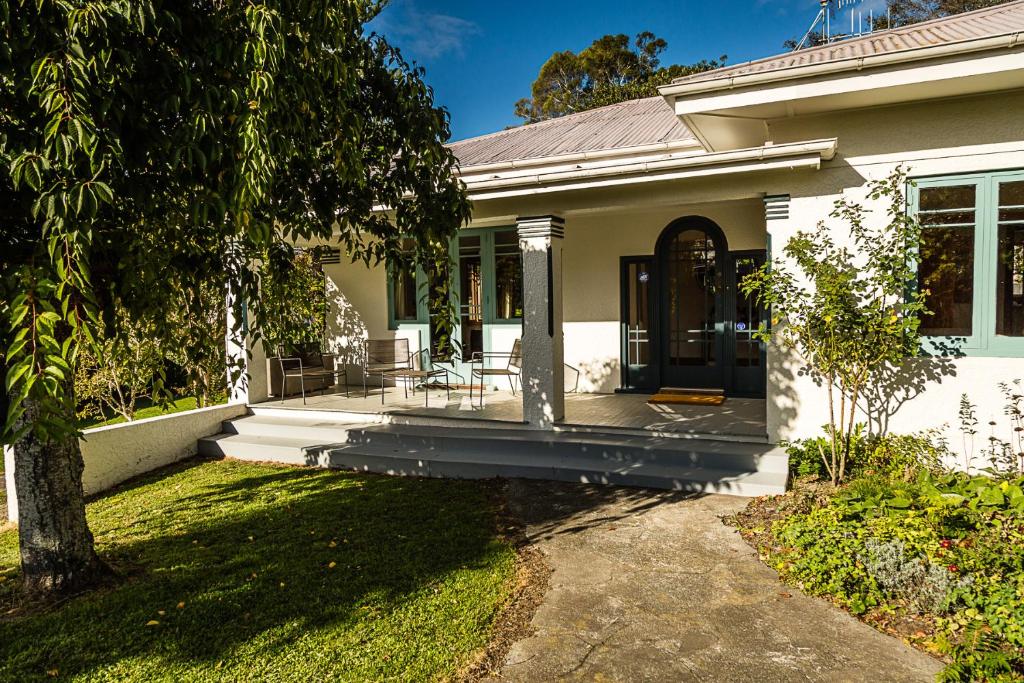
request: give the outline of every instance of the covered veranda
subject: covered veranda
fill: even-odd
[[[621,431],[654,436],[714,437],[767,442],[764,399],[729,398],[721,405],[666,405],[648,403],[649,395],[624,393],[608,394],[566,393],[565,398],[565,419],[559,422],[557,428],[568,430]],[[272,399],[257,405],[261,408],[281,408],[296,411],[328,411],[424,421],[461,419],[485,427],[488,421],[495,427],[524,424],[522,394],[513,395],[510,391],[486,390],[481,407],[479,390],[475,391],[471,401],[468,389],[454,389],[449,393],[442,387],[430,387],[425,396],[422,387],[406,397],[402,387],[387,386],[382,400],[380,388],[375,388],[364,398],[362,387],[351,386],[347,397],[342,389],[332,388],[323,393],[311,393],[304,398],[292,395],[283,400]]]

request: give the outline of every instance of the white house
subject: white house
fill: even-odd
[[[775,255],[792,235],[825,219],[840,195],[868,203],[865,186],[902,165],[910,171],[909,206],[925,223],[920,277],[931,292],[928,304],[934,312],[921,324],[929,349],[950,341],[961,350],[955,358],[937,353],[914,363],[866,406],[864,420],[874,429],[906,432],[945,427],[956,444],[959,400],[965,392],[978,407],[982,447],[990,420],[1007,429],[998,383],[1024,377],[1024,0],[685,77],[659,89],[662,96],[631,101],[453,143],[474,216],[452,244],[462,358],[423,360],[423,367],[445,368],[462,394],[438,394],[424,408],[397,387],[346,400],[339,395],[281,402],[282,408],[340,411],[346,420],[370,412],[381,422],[413,424],[415,414],[437,426],[497,427],[580,434],[588,432],[727,438],[773,444],[780,440],[817,434],[828,420],[824,389],[799,372],[800,363],[781,348],[766,348],[751,337],[766,313],[737,289],[739,279]],[[423,276],[392,276],[384,266],[369,269],[340,257],[323,267],[333,303],[327,334],[329,347],[349,363],[350,383],[357,383],[363,339],[405,339],[421,359],[433,356]],[[513,397],[504,377],[493,377],[482,407],[465,395],[472,353],[507,353],[522,339],[521,392]],[[647,405],[646,395],[669,386],[723,391],[727,399],[722,406],[672,408]],[[267,383],[258,374],[238,396],[254,405],[267,397]],[[252,410],[273,410],[274,401]]]
[[[758,495],[784,490],[788,468],[778,441],[817,434],[828,420],[825,390],[800,373],[800,362],[778,347],[765,348],[750,335],[766,314],[736,288],[743,275],[778,254],[791,236],[825,218],[841,195],[869,204],[865,186],[903,165],[913,177],[907,210],[918,213],[924,226],[920,278],[931,292],[922,329],[931,355],[916,360],[866,403],[863,419],[872,429],[902,432],[945,428],[955,449],[964,443],[957,429],[961,394],[978,404],[978,450],[991,432],[1006,440],[1013,435],[998,384],[1024,378],[1024,0],[685,77],[660,89],[662,94],[453,143],[474,215],[453,243],[461,357],[440,359],[433,352],[424,278],[348,263],[341,253],[322,261],[331,308],[325,342],[355,393],[349,398],[337,387],[304,399],[279,396],[280,363],[252,347],[248,378],[233,387],[232,405],[87,432],[84,451],[86,490],[92,494],[126,478],[196,452],[204,453],[432,476],[528,476]],[[377,388],[362,394],[365,340],[406,340],[419,369],[447,370],[447,391],[436,378]],[[518,339],[523,356],[513,364],[518,377],[488,376],[488,392],[469,397],[474,353],[506,353],[491,369],[505,368]],[[720,406],[648,404],[648,395],[667,386],[721,391],[727,398]],[[13,490],[13,462],[6,448],[8,488]],[[426,382],[432,393],[404,396]]]

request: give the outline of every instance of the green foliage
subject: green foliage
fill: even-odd
[[[295,351],[298,346],[309,343],[322,344],[327,322],[327,311],[328,307],[323,270],[319,263],[318,250],[295,251],[289,247],[282,245],[266,255],[267,259],[281,259],[282,263],[272,270],[275,274],[264,281],[262,290],[267,314],[264,336],[268,344],[274,349],[283,344],[289,353]]]
[[[991,430],[985,447],[980,450],[980,455],[989,464],[982,470],[995,477],[1017,477],[1024,476],[1024,388],[1020,379],[1016,379],[1010,382],[999,382],[998,387],[1004,401],[1003,412],[1007,419],[1007,431],[1002,436],[996,433],[997,422],[992,420],[988,423]],[[970,471],[975,469],[975,440],[978,424],[975,406],[966,393],[960,398],[959,418],[965,470]]]
[[[772,525],[775,543],[768,552],[769,560],[783,577],[815,595],[829,596],[855,613],[877,612],[893,615],[922,615],[932,626],[931,645],[952,658],[943,680],[1010,680],[1024,672],[1024,478],[1000,479],[962,473],[939,473],[920,467],[911,479],[898,467],[888,470],[868,469],[809,510],[797,509]]]
[[[1005,3],[1008,0],[887,0],[893,28],[919,22],[971,11]],[[884,18],[880,16],[878,28],[885,28]]]
[[[542,67],[531,88],[531,97],[519,100],[515,106],[515,114],[529,123],[540,121],[615,103],[657,95],[657,88],[679,77],[723,66],[726,59],[724,55],[717,60],[703,60],[691,65],[660,66],[660,55],[667,47],[667,42],[650,32],[640,32],[631,43],[626,34],[605,35],[577,54],[567,50],[554,53]]]
[[[858,474],[867,470],[881,473],[898,478],[911,478],[922,472],[938,473],[942,471],[944,460],[951,455],[936,433],[931,431],[908,435],[893,434],[878,436],[866,434],[864,424],[856,424],[848,437],[849,450],[846,468],[852,473]],[[788,454],[791,475],[795,477],[813,476],[823,478],[829,477],[828,461],[830,456],[831,440],[825,436],[811,438],[784,443]]]
[[[76,433],[73,377],[82,349],[95,347],[102,316],[112,332],[111,316],[118,309],[167,348],[177,345],[185,368],[203,367],[214,331],[184,335],[173,311],[194,311],[206,300],[223,298],[231,285],[237,321],[247,304],[249,330],[258,336],[269,314],[259,296],[259,281],[277,276],[281,261],[260,256],[288,242],[335,241],[351,259],[371,263],[401,257],[400,237],[415,236],[414,262],[424,267],[448,259],[447,242],[469,215],[469,204],[454,174],[456,161],[444,144],[450,135],[446,111],[433,107],[431,90],[390,44],[363,29],[383,6],[375,1],[222,3],[103,0],[88,3],[0,0],[0,89],[7,95],[0,116],[0,278],[4,288],[4,324],[0,326],[8,401],[4,441],[12,441],[27,399],[38,404],[38,421],[18,427],[58,440]],[[152,388],[167,401],[173,393],[159,373]]]
[[[162,370],[163,356],[161,348],[146,328],[139,328],[125,321],[120,321],[126,328],[116,335],[100,334],[97,354],[89,347],[83,349],[76,367],[74,382],[79,417],[104,419],[110,413],[129,421],[134,419],[137,401],[151,394],[151,380]]]
[[[141,420],[195,409],[199,407],[197,399],[193,397],[184,397],[169,403],[154,404],[146,399],[142,399],[135,405],[134,420]],[[123,417],[117,416],[107,419],[106,415],[98,416],[94,415],[82,421],[81,428],[86,429],[122,423],[126,421]]]
[[[40,681],[53,679],[83,681],[415,681],[450,680],[488,641],[491,623],[514,583],[516,550],[495,533],[495,507],[485,488],[474,482],[360,476],[348,473],[226,461],[184,464],[150,476],[92,502],[87,511],[98,543],[115,563],[132,569],[132,579],[114,588],[0,621],[0,680]],[[0,600],[9,610],[18,562],[16,532],[0,533]]]
[[[781,346],[795,353],[803,363],[802,369],[827,389],[830,421],[826,433],[830,444],[825,465],[834,484],[840,482],[846,474],[858,401],[865,400],[867,387],[888,369],[917,354],[919,315],[925,310],[923,294],[912,290],[918,272],[913,258],[920,238],[920,225],[907,213],[904,190],[908,177],[901,167],[884,179],[869,182],[867,200],[882,207],[885,220],[875,220],[863,206],[845,197],[838,200],[829,216],[843,227],[831,230],[823,220],[813,231],[799,231],[783,248],[785,258],[766,265],[740,283],[745,294],[754,295],[772,312],[772,329],[762,324],[757,336],[766,341],[774,338]]]

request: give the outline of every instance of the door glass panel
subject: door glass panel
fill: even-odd
[[[686,230],[678,233],[669,245],[667,276],[668,314],[667,318],[668,332],[667,360],[670,366],[712,366],[716,364],[715,352],[716,332],[716,300],[720,287],[720,274],[716,266],[716,254],[713,240],[703,230]]]
[[[522,294],[522,260],[517,230],[497,231],[494,236],[495,266],[495,291],[496,295],[495,318],[499,320],[513,320],[522,318],[523,299]]]
[[[757,295],[745,295],[739,287],[745,277],[756,271],[763,264],[764,258],[753,256],[738,256],[735,260],[737,290],[735,294],[736,308],[734,325],[735,337],[735,362],[738,367],[757,367],[761,365],[761,343],[754,336],[763,319],[763,309],[757,299]]]
[[[626,346],[628,366],[645,366],[650,363],[649,312],[649,291],[651,275],[648,263],[627,263],[627,275]]]
[[[460,296],[459,307],[461,327],[461,340],[463,357],[468,360],[474,352],[483,352],[483,302],[481,240],[480,236],[460,236],[458,240],[459,248],[459,274]]]
[[[925,335],[946,336],[968,336],[972,334],[973,306],[974,250],[976,221],[975,212],[975,186],[921,188],[918,217],[923,226],[921,240],[918,285],[925,294],[925,304],[931,312],[921,316],[920,332]]]
[[[999,204],[997,282],[996,295],[996,333],[1000,335],[1013,336],[1024,336],[1024,181],[999,184]]]
[[[416,281],[415,269],[403,269],[392,273],[392,286],[394,317],[395,321],[414,321],[418,320]],[[413,240],[405,238],[402,242],[402,251],[411,256],[414,249]]]

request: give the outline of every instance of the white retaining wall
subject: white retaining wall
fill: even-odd
[[[83,486],[86,495],[97,494],[131,478],[196,455],[198,439],[221,432],[222,421],[246,414],[247,408],[244,403],[233,403],[188,411],[86,430],[80,444],[84,461]],[[11,521],[17,521],[17,500],[14,494],[14,471],[13,450],[4,446],[5,470],[8,498],[8,516]]]

